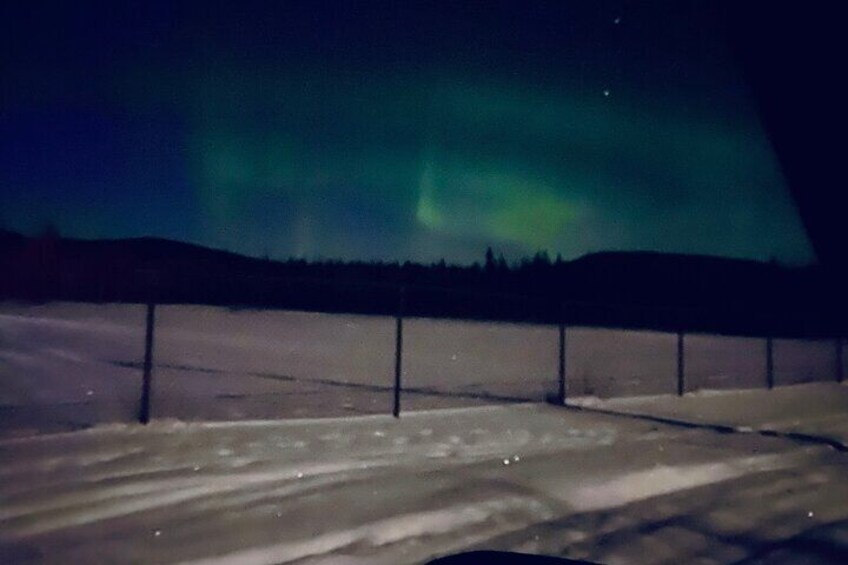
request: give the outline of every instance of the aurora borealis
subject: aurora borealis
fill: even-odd
[[[813,255],[776,158],[710,2],[320,2],[209,2],[47,5],[5,7],[0,158],[0,226],[32,234],[51,221],[67,236],[108,238],[154,235],[278,258],[288,257],[469,262],[481,259],[488,245],[514,259],[543,250],[569,258],[600,250],[653,250],[808,263]]]

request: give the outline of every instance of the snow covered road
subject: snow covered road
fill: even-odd
[[[607,563],[732,563],[748,558],[812,558],[814,562],[844,558],[848,528],[848,457],[828,447],[754,434],[728,434],[536,404],[409,413],[399,420],[384,416],[278,422],[188,423],[161,421],[146,427],[116,424],[73,433],[0,441],[0,557],[5,562],[307,563],[318,562],[417,563],[449,552],[475,548],[505,549],[589,559]]]

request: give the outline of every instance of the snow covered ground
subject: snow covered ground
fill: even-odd
[[[384,415],[334,419],[216,423],[161,421],[146,427],[116,423],[76,432],[0,441],[0,558],[3,562],[310,563],[417,563],[452,552],[478,548],[511,550],[616,563],[844,562],[848,554],[848,457],[834,448],[787,438],[689,428],[625,416],[535,404],[414,412],[396,420]],[[767,403],[769,392],[759,391],[750,406],[751,422],[770,419],[753,414]],[[836,384],[817,392],[821,400],[845,390]]]
[[[552,327],[417,320],[406,323],[404,408],[416,408],[396,420],[390,417],[395,321],[389,318],[175,306],[157,309],[153,411],[157,420],[147,427],[132,424],[138,408],[145,308],[131,305],[44,304],[40,305],[0,304],[0,527],[0,563],[418,563],[452,552],[475,549],[502,549],[619,563],[848,562],[848,387],[834,383],[742,391],[702,391],[684,395],[617,399],[573,398],[567,408],[539,403],[556,389],[557,331]],[[571,366],[582,378],[612,362],[592,329],[570,342],[572,357],[581,339],[592,344],[582,366]],[[742,374],[751,344],[741,344],[716,368],[698,365],[702,383],[717,382],[714,376]],[[647,380],[653,354],[643,351],[638,374],[617,358],[615,368]],[[647,337],[668,349],[665,336]]]
[[[237,420],[328,417],[391,413],[395,355],[395,320],[390,317],[345,315],[178,305],[157,306],[153,360],[152,417],[186,420]],[[105,422],[132,422],[138,417],[141,387],[145,310],[141,305],[60,303],[34,304],[0,302],[0,437],[73,430]],[[408,319],[404,321],[402,409],[411,410],[546,401],[558,392],[559,344],[557,327],[528,324],[489,323],[455,320]],[[566,359],[568,396],[589,395],[612,397],[670,393],[677,390],[677,334],[592,328],[566,328]],[[766,339],[686,335],[685,348],[686,390],[766,387]],[[774,377],[778,385],[809,381],[834,381],[836,377],[837,342],[774,340]]]
[[[777,388],[770,391],[756,390],[722,391],[702,391],[687,394],[682,397],[671,395],[600,400],[596,398],[586,397],[569,400],[568,404],[635,415],[644,415],[709,425],[731,427],[742,433],[758,431],[811,435],[848,446],[848,386],[832,383],[811,383]]]
[[[392,413],[396,321],[390,317],[180,306],[157,306],[155,331],[152,417],[188,420],[217,420],[295,418]],[[104,422],[131,422],[137,418],[141,386],[145,308],[140,305],[55,303],[43,304],[0,303],[0,436],[74,430]],[[557,391],[558,344],[556,327],[413,319],[404,321],[403,409],[428,409],[543,400]]]

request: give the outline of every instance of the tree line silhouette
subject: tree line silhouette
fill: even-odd
[[[845,334],[845,306],[838,298],[838,287],[816,267],[787,267],[771,262],[645,252],[603,252],[567,261],[558,255],[553,261],[545,250],[511,264],[489,247],[480,261],[469,265],[451,265],[442,260],[434,263],[286,259],[281,261],[243,256],[235,253],[165,239],[83,240],[61,237],[56,230],[47,230],[36,238],[0,230],[0,298],[37,301],[60,300],[103,302],[139,302],[211,304],[238,308],[265,307],[352,313],[395,315],[402,308],[405,315],[644,328],[678,331],[703,331],[747,335],[835,336]]]

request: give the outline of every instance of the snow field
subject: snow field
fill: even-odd
[[[152,417],[203,421],[326,417],[391,413],[393,400],[395,325],[394,318],[278,311],[167,305],[156,307]],[[54,303],[39,305],[0,303],[0,437],[80,429],[99,422],[134,422],[139,410],[144,334],[144,307],[139,305]],[[444,320],[407,319],[404,323],[402,411],[544,401],[557,397],[559,358],[557,327]],[[567,327],[565,364],[568,396],[624,397],[675,393],[677,386],[677,335],[656,332]],[[763,388],[766,384],[765,339],[694,335],[684,338],[685,390]],[[836,380],[836,346],[832,341],[774,340],[773,349],[775,380],[777,385]]]
[[[403,414],[399,421],[390,417],[395,320],[388,318],[177,306],[157,307],[152,424],[136,426],[142,359],[144,307],[131,305],[3,304],[0,308],[0,544],[1,562],[312,563],[415,563],[456,551],[488,548],[567,556],[609,563],[848,562],[848,488],[844,447],[848,438],[848,387],[831,382],[764,389],[763,339],[686,336],[687,395],[669,396],[676,387],[676,335],[569,327],[567,336],[568,408],[540,403],[557,388],[557,328],[416,319],[405,321]],[[832,342],[773,341],[776,384],[830,380],[836,364]]]

